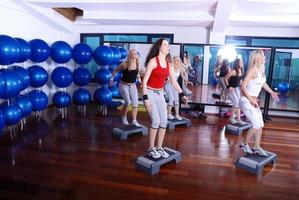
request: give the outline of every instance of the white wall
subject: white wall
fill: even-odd
[[[178,27],[156,26],[113,26],[105,25],[101,26],[97,25],[77,25],[78,31],[78,32],[83,33],[147,33],[145,34],[152,33],[154,34],[157,33],[174,34],[174,43],[207,43],[207,32],[206,28],[198,27]]]

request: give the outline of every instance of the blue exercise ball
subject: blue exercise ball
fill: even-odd
[[[61,108],[69,106],[71,103],[71,98],[69,94],[65,92],[59,91],[54,94],[52,99],[55,106],[59,108]]]
[[[3,128],[5,127],[5,120],[6,122],[5,118],[5,114],[1,108],[0,110],[0,136],[3,132]]]
[[[35,111],[40,111],[45,109],[46,107],[47,109],[48,101],[48,96],[42,91],[37,90],[33,90],[28,93],[28,96],[32,104],[32,110]]]
[[[25,117],[29,115],[32,111],[32,104],[29,97],[25,95],[19,95],[16,99],[16,103],[20,108],[22,113],[22,117]]]
[[[67,87],[71,84],[73,79],[72,77],[72,73],[68,68],[64,67],[56,67],[53,71],[51,75],[51,79],[54,84],[58,87],[63,88]]]
[[[41,87],[47,83],[48,79],[48,74],[46,70],[42,67],[37,65],[30,66],[27,70],[29,74],[30,78],[30,86],[34,87],[35,88]]]
[[[111,48],[113,52],[113,59],[112,63],[114,64],[118,64],[120,62],[121,58],[121,54],[119,49],[115,47],[111,47]]]
[[[108,65],[112,63],[113,61],[113,52],[111,48],[107,46],[102,45],[102,46],[97,47],[94,52],[93,57],[95,61],[98,65]]]
[[[102,85],[105,85],[109,83],[111,76],[111,74],[109,70],[104,68],[97,70],[95,74],[95,78],[96,82]]]
[[[4,94],[6,91],[6,81],[5,76],[3,72],[4,72],[4,69],[0,70],[0,99],[3,95],[1,94]]]
[[[19,93],[22,89],[22,84],[21,80],[18,75],[17,72],[11,69],[1,69],[2,74],[5,81],[5,87],[4,91],[0,95],[1,98],[6,98],[4,99],[12,98],[18,95]]]
[[[90,46],[86,44],[82,43],[78,43],[73,47],[72,56],[74,61],[78,64],[86,64],[90,62],[93,56],[93,52]]]
[[[111,73],[117,68],[118,64],[113,64],[109,65],[109,70]]]
[[[108,89],[110,90],[112,97],[119,97],[120,95],[119,89],[116,85],[114,86],[109,86]]]
[[[30,84],[30,77],[29,73],[25,68],[18,66],[12,66],[11,69],[15,71],[17,74],[22,83],[21,91],[22,90],[23,90],[27,88]]]
[[[91,80],[91,74],[89,70],[83,67],[80,67],[76,69],[73,72],[73,81],[76,85],[81,86],[85,86],[89,84]]]
[[[280,93],[287,93],[289,90],[289,84],[286,82],[283,82],[279,83],[277,88]]]
[[[21,38],[16,38],[14,39],[18,42],[20,51],[18,60],[15,62],[20,63],[24,62],[30,58],[31,52],[30,46],[28,42]]]
[[[101,105],[106,105],[110,102],[112,101],[112,95],[108,88],[106,87],[101,87],[103,88],[99,88],[95,91],[94,96],[94,98],[96,101],[97,102]]]
[[[5,117],[5,124],[8,126],[14,125],[18,123],[22,117],[22,113],[20,107],[16,104],[8,105],[8,104],[6,101],[3,105],[2,103],[2,107]]]
[[[20,54],[19,43],[13,38],[9,36],[5,35],[0,35],[0,65],[9,65],[15,63],[19,58]]]
[[[89,104],[91,100],[91,96],[90,92],[86,89],[82,88],[80,88],[76,90],[73,95],[73,100],[76,104],[81,105],[85,105]]]
[[[29,40],[30,50],[31,48],[30,60],[34,62],[42,62],[46,61],[49,57],[50,53],[50,49],[48,44],[44,41],[40,39],[34,39],[30,41]]]
[[[116,73],[113,79],[114,82],[119,82],[121,78],[122,74],[123,73],[120,72]]]
[[[125,59],[127,57],[127,53],[126,49],[122,48],[119,48],[120,53],[121,55],[121,59]]]
[[[57,41],[53,43],[50,48],[50,55],[53,61],[60,64],[62,63],[66,63],[71,60],[72,56],[72,50],[71,46],[67,43],[63,41]]]

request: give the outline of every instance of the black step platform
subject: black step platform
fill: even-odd
[[[270,163],[270,164],[275,165],[275,164],[277,160],[277,155],[274,153],[267,151],[268,155],[267,157],[263,157],[255,155],[247,155],[239,157],[236,162],[236,166],[240,168],[255,174],[258,176],[261,176],[264,166]]]
[[[126,140],[129,135],[137,134],[138,133],[143,135],[147,135],[148,133],[148,128],[142,125],[141,126],[127,125],[122,125],[121,127],[117,128],[113,128],[113,135],[117,137],[121,140]]]
[[[245,122],[246,123],[245,125],[235,124],[230,124],[226,125],[226,129],[225,129],[227,133],[230,133],[236,135],[241,135],[243,131],[248,129],[251,128],[252,124],[251,126],[251,123]]]
[[[170,129],[175,129],[176,126],[181,125],[187,125],[185,126],[190,127],[191,125],[191,120],[186,118],[181,119],[183,120],[171,119],[169,119],[167,124],[167,128]]]
[[[167,147],[164,147],[164,149],[170,156],[167,158],[161,158],[155,159],[150,156],[146,155],[138,157],[136,163],[136,167],[141,170],[152,175],[153,175],[159,172],[161,166],[174,160],[176,163],[180,162],[182,158],[181,153],[175,150],[171,149]]]

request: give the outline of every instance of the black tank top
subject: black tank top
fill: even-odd
[[[220,72],[219,77],[225,77],[228,73],[229,69],[227,68],[229,67],[223,66],[221,67],[220,68]]]
[[[237,76],[231,76],[228,81],[229,86],[234,88],[238,87],[241,80],[243,76],[239,76],[235,75]]]
[[[124,71],[123,69],[123,74],[121,80],[122,82],[129,83],[135,83],[136,81],[136,80],[138,73],[138,68],[137,68],[134,70],[128,70],[128,69],[127,67]]]

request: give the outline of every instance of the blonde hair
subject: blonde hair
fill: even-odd
[[[138,53],[136,49],[131,49],[128,54],[127,59],[124,63],[125,63],[125,68],[124,69],[128,68],[131,64],[132,62],[131,56],[134,50],[135,51],[137,55]],[[135,59],[136,65],[136,67],[139,68],[139,62],[140,64],[139,60],[139,56]]]
[[[177,58],[179,60],[179,64],[182,65],[183,62],[182,61],[180,57],[178,56],[174,56],[173,59],[174,63]]]
[[[263,56],[264,52],[263,54],[263,50],[259,49],[255,50],[253,50],[250,55],[248,67],[248,70],[252,68],[252,67],[256,67],[259,68],[261,64],[260,62],[261,60],[261,56]]]

